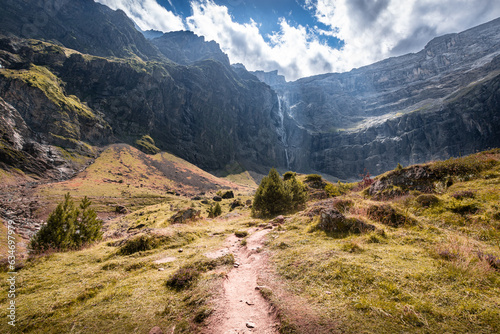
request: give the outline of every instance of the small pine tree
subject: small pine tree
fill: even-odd
[[[286,212],[297,209],[307,201],[307,193],[306,188],[301,182],[296,179],[295,175],[287,172],[287,181],[283,181],[280,177],[278,172],[273,168],[266,177],[263,178],[255,194],[252,209],[254,215],[270,216]]]
[[[306,203],[308,196],[307,189],[305,185],[293,175],[285,181],[285,185],[287,189],[291,196],[291,207],[294,211],[300,208]]]
[[[222,214],[222,210],[220,204],[218,203],[216,203],[214,209],[214,216],[216,217],[221,215]]]
[[[81,219],[78,220],[76,224],[76,230],[79,232],[74,234],[75,238],[74,237],[75,246],[78,248],[82,246],[102,239],[102,221],[98,219],[95,210],[91,209],[90,206],[93,203],[85,196],[82,200],[80,205],[81,213]]]
[[[64,199],[48,217],[47,224],[43,226],[33,238],[30,243],[30,248],[37,252],[42,252],[51,249],[61,250],[76,249],[80,248],[84,245],[100,239],[102,235],[101,231],[102,221],[98,220],[94,210],[89,208],[91,203],[86,197],[82,201],[80,207],[83,211],[76,208],[72,199],[68,192]],[[80,218],[81,212],[83,217]]]
[[[216,203],[214,207],[214,205],[211,205],[209,209],[207,210],[208,214],[208,218],[214,218],[219,216],[222,214],[222,210],[220,204],[218,203]]]

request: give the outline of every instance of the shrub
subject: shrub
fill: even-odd
[[[306,182],[322,182],[322,176],[317,174],[310,174],[306,176]]]
[[[150,250],[158,247],[159,245],[158,241],[154,238],[150,236],[146,235],[140,235],[140,236],[127,240],[120,248],[118,252],[121,255],[128,255],[133,254],[137,252]]]
[[[359,175],[363,178],[362,179],[358,184],[357,189],[360,190],[364,189],[368,187],[372,184],[374,183],[374,181],[371,177],[371,175],[365,168],[365,173]]]
[[[339,181],[335,184],[327,183],[324,189],[326,193],[327,193],[329,197],[335,197],[340,196],[347,193],[353,188],[353,184],[343,183]]]
[[[253,214],[259,214],[263,216],[270,216],[279,214],[298,209],[300,207],[307,201],[307,194],[306,187],[293,175],[289,175],[289,178],[285,182],[281,179],[276,169],[272,168],[267,176],[263,178],[255,194],[252,209]]]
[[[421,194],[414,200],[423,207],[430,207],[438,203],[439,203],[439,199],[437,196],[430,194]]]
[[[220,205],[218,202],[214,205],[211,205],[209,209],[207,210],[208,214],[208,218],[214,218],[219,216],[222,214],[222,210]]]
[[[79,209],[75,207],[74,203],[69,193],[66,193],[64,199],[48,217],[47,224],[42,227],[30,242],[29,246],[34,252],[39,253],[52,249],[61,250],[78,249],[86,245],[102,239],[102,221],[98,219],[94,210],[90,208],[91,202],[87,197],[83,198]]]
[[[235,236],[239,238],[243,238],[247,236],[248,234],[248,232],[246,231],[236,231],[235,234]]]
[[[292,177],[296,177],[296,173],[294,172],[288,171],[283,174],[283,180],[286,181],[292,178]]]
[[[189,287],[194,282],[199,278],[200,272],[196,268],[192,267],[180,267],[166,282],[167,286],[178,290]]]
[[[413,219],[402,214],[398,212],[388,204],[383,205],[374,205],[370,206],[367,212],[368,217],[381,223],[389,226],[396,227],[409,223],[414,223]]]
[[[323,189],[325,186],[326,185],[323,181],[322,176],[317,174],[310,174],[306,176],[305,181],[310,187],[317,189]]]
[[[306,202],[308,197],[307,190],[303,183],[296,179],[295,175],[292,176],[285,181],[285,190],[290,194],[291,198],[291,210],[297,210],[303,206]]]
[[[463,190],[465,191],[460,191],[453,194],[450,196],[458,200],[461,200],[467,198],[473,198],[475,197],[475,193],[473,191],[467,190]]]

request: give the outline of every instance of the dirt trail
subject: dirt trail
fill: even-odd
[[[241,246],[239,239],[233,235],[227,239],[227,248],[218,252],[218,256],[228,253],[234,253],[235,261],[239,266],[234,268],[228,273],[227,278],[224,282],[224,294],[216,303],[216,311],[207,321],[207,326],[203,333],[208,334],[250,333],[269,334],[278,333],[278,322],[271,307],[256,288],[259,272],[265,271],[265,254],[258,251],[262,247],[265,236],[270,230],[258,230],[247,237],[247,246]],[[216,254],[207,254],[212,256]]]

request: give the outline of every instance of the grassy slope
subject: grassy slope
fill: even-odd
[[[437,184],[439,203],[426,209],[416,202],[416,194],[385,201],[404,214],[415,219],[417,224],[397,228],[389,227],[368,219],[366,213],[369,205],[381,203],[362,196],[358,193],[351,193],[340,197],[355,202],[346,215],[360,218],[375,225],[377,230],[368,234],[342,236],[328,235],[312,228],[318,220],[296,215],[283,231],[276,231],[270,244],[277,277],[284,279],[285,290],[270,298],[276,303],[288,325],[282,332],[312,332],[308,323],[296,315],[291,307],[279,300],[287,300],[287,295],[298,295],[312,305],[319,322],[325,324],[313,332],[378,333],[382,332],[449,333],[491,333],[500,331],[500,272],[478,257],[479,253],[490,254],[500,260],[500,166],[498,162],[500,155],[496,152],[494,166],[474,175],[454,177],[454,184],[446,189]],[[456,207],[472,203],[478,210],[474,213],[455,213]],[[474,198],[457,200],[451,196],[465,190],[475,193]]]
[[[129,332],[146,332],[157,324],[165,329],[176,326],[176,333],[192,333],[199,326],[199,322],[211,312],[210,301],[229,267],[221,265],[202,274],[202,279],[191,289],[178,291],[165,287],[165,281],[181,266],[191,266],[197,261],[206,261],[205,253],[219,249],[228,235],[254,224],[247,211],[237,207],[231,214],[237,218],[204,219],[184,225],[171,225],[169,219],[177,210],[192,206],[202,211],[202,216],[207,217],[206,209],[210,206],[197,200],[190,200],[188,196],[207,191],[207,198],[220,189],[233,189],[238,198],[245,201],[251,188],[245,185],[241,186],[227,180],[218,178],[181,159],[166,153],[148,156],[128,145],[112,145],[103,151],[91,166],[71,180],[39,186],[36,196],[45,200],[47,204],[46,212],[50,212],[67,191],[77,200],[87,194],[94,202],[94,206],[101,214],[114,209],[116,203],[126,204],[132,212],[125,216],[121,215],[105,224],[107,240],[93,247],[79,251],[53,254],[28,261],[19,274],[16,303],[19,322],[13,332],[25,333],[102,332],[120,333]],[[168,241],[162,243],[159,248],[130,255],[118,255],[119,244],[133,238],[137,230],[127,233],[128,227],[135,227],[141,223],[145,232],[150,235],[167,236]],[[7,303],[6,274],[1,272],[0,305]],[[229,206],[233,199],[226,199],[221,202],[224,216],[229,213]],[[159,264],[154,262],[163,258],[176,258],[173,262]],[[167,191],[177,192],[180,196],[167,194]],[[6,327],[4,322],[0,327],[0,333]],[[6,314],[4,308],[0,315],[5,318]],[[0,243],[0,248],[5,250],[4,243]],[[177,252],[181,246],[184,252]]]
[[[500,206],[500,164],[496,162],[473,176],[452,176],[454,184],[447,188],[436,183],[438,203],[428,209],[418,204],[415,193],[383,202],[389,204],[404,214],[415,219],[416,223],[396,228],[387,226],[367,218],[368,206],[382,203],[366,197],[360,192],[351,192],[338,198],[353,200],[354,204],[345,215],[359,218],[376,226],[376,231],[361,235],[328,235],[313,228],[319,219],[300,213],[289,216],[286,223],[271,232],[267,249],[271,256],[273,275],[263,275],[262,283],[270,286],[264,293],[277,307],[283,321],[282,333],[316,333],[345,332],[349,333],[414,332],[492,333],[500,331],[500,272],[478,257],[478,250],[500,258]],[[199,282],[190,288],[177,291],[166,287],[165,282],[177,269],[203,259],[204,253],[220,249],[228,234],[264,222],[259,219],[251,219],[247,208],[237,208],[232,218],[205,219],[181,225],[170,225],[168,218],[179,208],[192,206],[203,211],[208,206],[184,197],[172,196],[164,197],[165,187],[179,188],[149,163],[145,163],[140,152],[126,146],[112,146],[89,168],[75,179],[43,188],[40,194],[57,199],[69,190],[76,196],[91,195],[100,206],[106,202],[101,196],[108,196],[114,201],[140,202],[145,198],[156,196],[158,200],[150,206],[136,206],[134,211],[107,224],[109,236],[114,229],[122,231],[118,239],[110,239],[86,250],[52,255],[30,261],[20,272],[17,298],[19,321],[16,331],[20,333],[73,332],[146,332],[157,324],[165,331],[176,325],[175,333],[193,333],[199,331],[199,322],[212,310],[210,300],[219,289],[222,278],[229,267],[221,266],[203,273]],[[119,242],[134,237],[123,231],[142,224],[145,233],[170,236],[158,248],[129,255],[118,255]],[[164,153],[149,159],[179,163],[177,171],[202,172]],[[3,272],[0,276],[0,317],[5,318],[6,285]],[[471,190],[475,197],[458,200],[450,196],[464,190]],[[476,209],[473,213],[455,213],[457,207],[468,206],[471,201]],[[173,262],[158,264],[153,261],[167,257],[176,258]],[[223,200],[223,216],[228,213],[231,200]],[[124,182],[103,182],[104,179]],[[249,196],[237,196],[244,201]],[[498,161],[499,153],[492,155]],[[221,188],[225,181],[218,181]],[[178,178],[173,182],[185,182]]]
[[[193,165],[168,153],[163,152],[153,156],[149,156],[128,145],[120,144],[110,146],[102,152],[92,165],[72,179],[54,184],[49,184],[39,187],[39,196],[49,202],[44,216],[50,212],[67,192],[77,199],[87,196],[97,205],[96,210],[100,212],[110,212],[114,210],[116,204],[124,205],[131,209],[135,209],[176,199],[175,193],[186,196],[192,196],[202,192],[215,193],[218,189],[229,188],[234,189],[242,193],[248,193],[253,189],[245,185],[239,185],[224,179],[217,178]]]

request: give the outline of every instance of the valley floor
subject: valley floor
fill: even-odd
[[[8,326],[9,284],[6,270],[0,274],[0,332],[23,333],[148,333],[154,328],[164,333],[485,333],[500,332],[500,152],[495,150],[468,157],[427,165],[435,173],[446,169],[446,175],[431,182],[432,190],[427,193],[394,185],[373,193],[347,185],[307,183],[307,176],[300,176],[310,188],[310,199],[305,210],[273,219],[253,218],[246,202],[252,198],[252,186],[236,186],[226,179],[218,179],[214,191],[179,186],[182,181],[163,178],[167,173],[150,174],[135,160],[143,157],[131,149],[108,152],[120,156],[112,160],[104,154],[106,164],[99,161],[73,179],[58,183],[17,188],[15,201],[25,197],[27,218],[40,223],[68,190],[76,199],[89,194],[105,223],[105,240],[86,249],[19,259],[15,287],[16,327]],[[361,221],[371,228],[341,232],[321,230],[322,216],[332,209],[348,221]],[[215,190],[232,188],[236,198],[221,199],[222,215],[216,218],[206,218]],[[200,210],[201,218],[175,224],[169,219],[184,207]],[[409,167],[377,177],[374,185],[412,175],[414,169]],[[2,255],[7,254],[7,221],[3,221],[0,248]],[[195,171],[179,161],[176,168]],[[4,197],[2,210],[12,204]],[[213,177],[196,171],[207,180]],[[16,242],[27,244],[20,235]],[[28,204],[35,200],[44,205],[32,205]],[[178,175],[173,168],[167,175]],[[117,182],[97,182],[106,179]],[[11,214],[19,218],[10,206]]]

